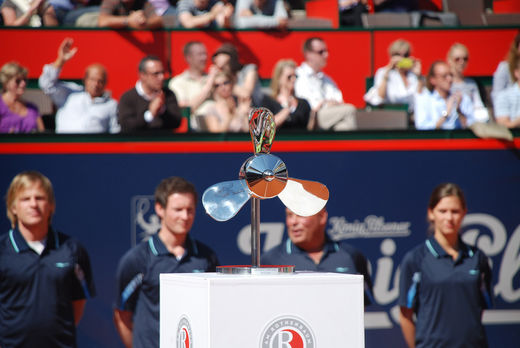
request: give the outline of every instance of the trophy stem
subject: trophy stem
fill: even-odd
[[[260,267],[260,199],[253,197],[251,199],[251,250],[252,264],[251,262],[252,267]]]

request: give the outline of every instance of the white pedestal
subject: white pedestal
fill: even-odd
[[[304,273],[265,275],[236,275],[212,273],[196,273],[192,274],[160,274],[160,348],[282,348],[296,347],[311,348],[332,348],[339,347],[364,348],[364,327],[363,280],[361,275],[348,275],[332,273]]]

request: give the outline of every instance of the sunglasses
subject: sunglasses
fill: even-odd
[[[295,74],[290,74],[292,75],[288,75],[287,78],[289,80],[293,80],[297,78],[297,75]]]
[[[325,55],[323,54],[328,53],[328,49],[321,49],[323,50],[313,51],[311,51],[320,55]]]
[[[16,78],[15,81],[16,84],[19,85],[23,82],[27,82],[27,78],[25,77],[21,78]]]
[[[406,52],[403,54],[402,54],[398,52],[397,52],[392,55],[394,56],[400,56],[406,58],[408,58],[410,56],[410,52]]]
[[[231,82],[232,81],[229,80],[225,81],[221,83],[215,83],[215,88],[219,88],[219,87],[231,84]]]
[[[148,75],[153,75],[151,76],[157,77],[161,75],[165,75],[165,71],[157,71],[155,72],[147,72]]]
[[[447,73],[443,74],[438,74],[435,76],[443,79],[445,79],[449,77],[453,77],[453,74],[451,73]]]
[[[466,63],[469,59],[469,57],[467,56],[463,56],[465,57],[454,57],[453,59],[458,62],[461,61],[465,61]]]

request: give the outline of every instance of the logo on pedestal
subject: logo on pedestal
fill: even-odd
[[[193,337],[192,333],[191,326],[187,317],[186,316],[182,316],[179,322],[177,330],[176,348],[194,348],[193,341]]]
[[[315,337],[309,325],[299,318],[292,316],[284,316],[276,319],[269,323],[264,330],[261,336],[260,348],[315,348]]]

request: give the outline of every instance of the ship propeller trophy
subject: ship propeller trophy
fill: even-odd
[[[272,112],[265,108],[254,108],[249,115],[249,127],[254,149],[254,155],[246,160],[240,168],[238,180],[221,182],[211,186],[203,193],[202,202],[207,213],[214,219],[218,221],[226,221],[234,217],[247,201],[251,198],[251,248],[252,262],[251,266],[225,266],[217,268],[217,272],[226,273],[261,273],[263,269],[268,273],[278,272],[283,273],[292,272],[294,267],[290,266],[277,266],[261,267],[260,260],[260,200],[278,197],[288,209],[301,216],[311,216],[322,210],[329,198],[329,192],[326,186],[318,182],[289,178],[285,163],[278,157],[269,153],[275,136],[276,128]]]

